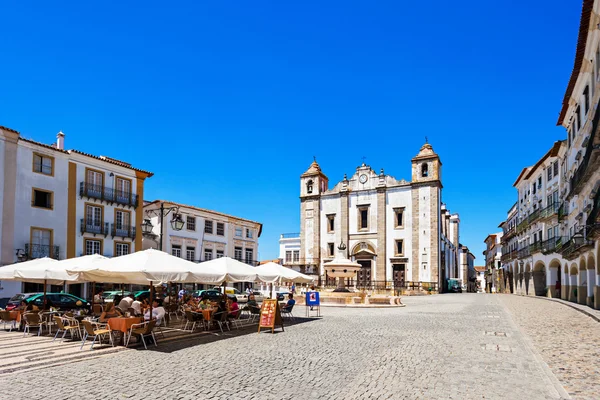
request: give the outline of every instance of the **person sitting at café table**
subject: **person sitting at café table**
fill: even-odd
[[[109,318],[121,317],[123,315],[114,305],[112,302],[107,304],[105,309],[100,316],[99,321],[103,323],[108,321]]]
[[[157,299],[155,299],[152,304],[152,319],[157,319],[158,321],[162,321],[166,313],[165,309],[159,303]],[[150,310],[148,310],[144,315],[144,319],[147,321],[150,320]]]
[[[286,304],[282,307],[282,311],[290,311],[295,304],[295,300],[293,299],[293,295],[291,292],[288,297],[288,300]]]
[[[105,291],[101,290],[99,292],[94,295],[94,303],[100,303],[100,304],[104,302],[103,294],[104,292]]]
[[[227,302],[223,299],[221,299],[218,303],[216,311],[212,314],[212,320],[215,321],[220,321],[223,313],[228,313],[228,311]]]
[[[230,318],[237,318],[239,310],[239,306],[236,298],[233,298],[228,300],[228,306],[229,311],[228,316]]]
[[[202,298],[202,301],[200,302],[199,307],[203,310],[207,309],[211,309],[212,307],[210,300],[207,295]]]
[[[142,315],[142,310],[141,308],[142,304],[139,299],[139,297],[133,300],[131,307],[131,308],[135,309],[134,310],[135,315]]]

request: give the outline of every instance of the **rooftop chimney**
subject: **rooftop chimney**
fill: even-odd
[[[57,139],[56,148],[62,150],[64,150],[64,140],[65,134],[61,131],[59,131],[57,135]]]

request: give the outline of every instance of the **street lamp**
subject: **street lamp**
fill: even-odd
[[[179,206],[174,206],[167,208],[164,207],[164,203],[161,204],[159,209],[147,210],[146,213],[149,216],[153,215],[159,217],[160,224],[159,243],[159,250],[163,251],[163,239],[164,227],[163,220],[168,214],[172,212],[174,213],[173,217],[171,221],[171,226],[173,230],[178,231],[182,230],[185,224],[179,211]],[[142,230],[144,234],[149,234],[152,232],[153,226],[149,219],[145,219],[144,223],[141,226]]]

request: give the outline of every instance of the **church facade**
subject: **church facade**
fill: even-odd
[[[328,179],[315,160],[301,177],[300,199],[301,217],[300,240],[300,270],[317,275],[321,285],[334,284],[334,280],[326,276],[324,264],[333,259],[342,243],[344,256],[362,265],[355,281],[347,283],[360,288],[381,289],[393,289],[397,287],[438,290],[443,287],[446,278],[462,278],[465,285],[467,278],[460,267],[459,220],[458,214],[450,214],[441,200],[442,184],[440,159],[427,142],[412,160],[412,181],[398,180],[384,173],[383,169],[378,173],[363,163],[350,178],[346,176],[330,189]]]

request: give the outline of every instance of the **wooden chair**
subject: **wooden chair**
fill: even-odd
[[[157,321],[155,320],[151,320],[144,323],[137,324],[133,324],[130,329],[129,334],[127,338],[125,346],[127,347],[131,338],[132,334],[139,335],[146,350],[147,346],[146,342],[145,337],[151,336],[153,340],[156,347],[157,347],[157,342],[153,331]]]
[[[1,321],[4,325],[4,329],[6,329],[6,324],[10,325],[9,333],[13,328],[17,329],[16,323],[17,319],[12,317],[9,311],[0,311],[0,319]]]
[[[93,307],[92,314],[95,315],[100,315],[104,311],[104,307],[100,304],[94,304]]]
[[[81,334],[79,326],[78,321],[74,319],[70,319],[66,318],[64,319],[58,316],[53,316],[54,320],[58,329],[53,340],[54,342],[62,330],[63,334],[61,338],[61,342],[64,341],[65,336],[67,332],[70,332],[72,340],[74,337],[74,333],[81,337]],[[65,326],[65,321],[67,323]]]
[[[37,313],[25,313],[23,316],[24,322],[25,320],[24,336],[29,333],[31,328],[38,328],[38,336],[40,336],[42,331],[45,324],[41,319],[40,315]]]
[[[82,339],[81,351],[86,341],[90,336],[93,337],[93,341],[90,350],[92,350],[97,338],[99,340],[99,344],[102,344],[102,337],[107,334],[109,335],[109,339],[112,346],[114,346],[111,328],[106,324],[93,323],[84,319],[82,322],[84,329],[84,335]],[[95,327],[99,328],[101,329],[95,329]]]

